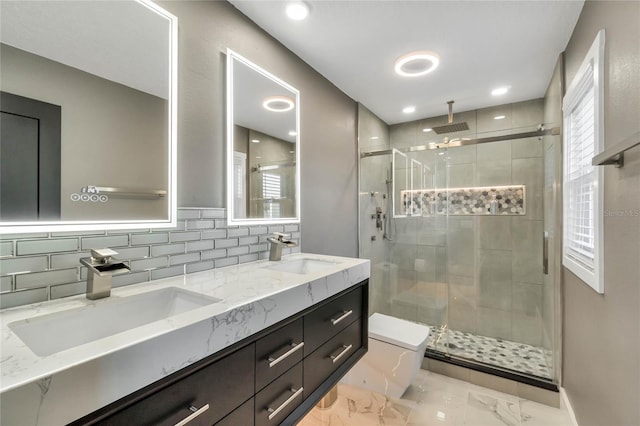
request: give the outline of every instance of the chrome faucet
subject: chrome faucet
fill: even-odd
[[[94,300],[111,296],[110,295],[112,284],[112,276],[130,272],[130,267],[112,257],[118,254],[117,252],[108,248],[102,249],[91,249],[91,257],[79,259],[82,264],[88,267],[86,298]]]
[[[270,237],[266,239],[271,243],[270,250],[269,261],[280,261],[282,254],[282,247],[295,247],[298,245],[296,242],[289,240],[290,236],[286,234],[275,232],[275,237]]]

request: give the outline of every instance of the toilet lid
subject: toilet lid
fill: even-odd
[[[369,317],[369,328],[368,337],[408,349],[416,352],[420,346],[424,346],[429,334],[429,327],[402,319],[397,318],[378,313],[375,313]]]

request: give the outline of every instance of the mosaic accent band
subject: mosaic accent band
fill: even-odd
[[[454,215],[525,215],[525,185],[513,185],[509,186],[501,186],[465,188],[429,189],[405,190],[401,191],[402,209],[402,214],[411,216]]]

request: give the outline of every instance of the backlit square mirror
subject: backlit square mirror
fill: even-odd
[[[290,85],[231,50],[227,50],[227,194],[228,224],[233,225],[243,225],[299,222],[300,208],[300,170],[299,91]]]
[[[0,171],[0,233],[167,227],[175,224],[176,202],[177,24],[177,19],[153,2],[144,0],[100,1],[20,1],[2,0],[0,4],[0,97],[1,108]]]

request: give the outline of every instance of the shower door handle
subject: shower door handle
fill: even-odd
[[[549,233],[546,231],[544,231],[543,236],[543,274],[548,275],[549,271]]]

